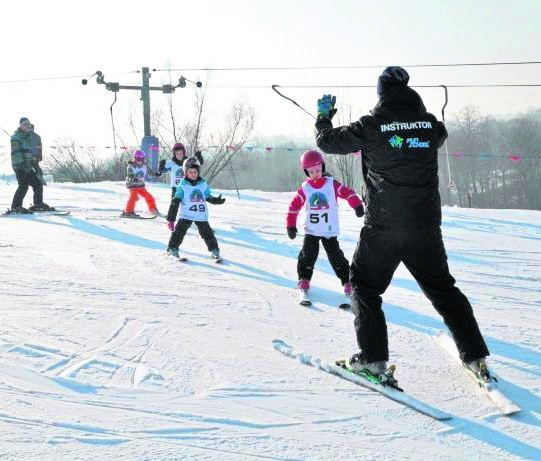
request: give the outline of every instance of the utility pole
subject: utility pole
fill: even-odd
[[[144,136],[151,136],[150,117],[150,91],[149,85],[150,75],[148,67],[142,67],[142,78],[143,84],[141,90],[141,98],[143,102],[144,128]],[[165,88],[163,89],[164,93],[165,93]]]
[[[150,91],[161,91],[165,94],[169,94],[174,93],[176,88],[186,88],[186,82],[192,83],[198,88],[202,87],[202,83],[199,81],[194,82],[182,76],[179,79],[177,85],[166,84],[160,87],[150,87],[150,80],[151,75],[148,67],[143,67],[141,71],[142,75],[142,86],[125,85],[121,85],[117,82],[106,82],[102,71],[97,70],[90,78],[96,75],[96,80],[98,84],[104,84],[107,90],[115,93],[115,103],[116,101],[116,93],[123,89],[140,91],[143,108],[144,136],[141,144],[141,148],[145,153],[148,159],[150,160],[149,165],[152,169],[157,170],[158,162],[159,140],[151,134],[150,109]],[[81,84],[87,85],[89,79],[83,79]]]

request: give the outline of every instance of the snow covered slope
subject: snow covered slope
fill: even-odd
[[[541,337],[539,323],[541,308],[541,213],[532,211],[444,209],[444,234],[451,270],[460,288],[468,295],[492,353],[490,363],[501,377],[501,387],[524,411],[511,417],[501,417],[460,368],[435,345],[432,338],[444,325],[407,271],[401,265],[383,301],[389,328],[391,356],[400,385],[412,395],[454,416],[450,421],[435,421],[371,391],[287,359],[272,348],[272,340],[278,337],[329,362],[356,351],[352,314],[335,308],[342,298],[340,285],[322,251],[313,280],[314,307],[304,308],[296,304],[296,259],[303,237],[290,242],[285,233],[285,213],[292,194],[249,191],[223,193],[228,201],[222,206],[210,206],[210,224],[215,228],[225,264],[214,264],[196,230],[191,228],[180,250],[190,259],[186,265],[164,256],[169,235],[164,218],[142,221],[117,219],[128,195],[122,183],[52,184],[45,188],[45,202],[71,211],[71,215],[0,218],[0,459],[79,459],[218,460],[487,459],[494,460],[541,459]],[[350,260],[362,222],[344,202],[341,206],[341,245]],[[163,213],[168,208],[170,189],[162,184],[150,186]],[[8,208],[16,185],[0,183],[0,208]],[[139,200],[137,210],[144,211],[144,203]]]

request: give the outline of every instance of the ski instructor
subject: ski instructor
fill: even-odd
[[[464,364],[482,378],[490,379],[484,358],[489,354],[468,299],[455,285],[455,279],[450,275],[441,230],[441,207],[438,186],[438,149],[447,137],[446,127],[427,111],[420,96],[408,86],[409,76],[405,69],[398,67],[387,67],[378,79],[377,92],[380,99],[370,114],[347,126],[333,128],[331,120],[336,111],[335,107],[336,97],[326,94],[318,101],[317,146],[325,152],[345,155],[362,149],[362,195],[366,211],[364,223],[350,269],[355,331],[360,352],[354,354],[347,362],[347,367],[354,371],[368,372],[379,378],[385,373],[389,357],[387,327],[382,305],[382,295],[386,290],[400,262],[404,263],[449,328]]]

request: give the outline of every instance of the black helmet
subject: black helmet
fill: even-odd
[[[201,165],[199,161],[196,157],[188,157],[183,163],[183,168],[185,173],[189,168],[193,168],[197,169],[198,172],[200,172],[200,167]]]

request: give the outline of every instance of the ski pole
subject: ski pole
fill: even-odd
[[[446,160],[448,171],[448,178],[449,182],[448,187],[452,187],[453,184],[451,174],[449,158],[447,140],[447,138],[444,142],[445,149],[446,153]],[[444,112],[446,107],[448,103],[448,90],[447,86],[443,85],[438,85],[444,89],[445,101],[445,102],[442,108],[442,120],[444,124],[445,122],[445,117]]]
[[[301,106],[295,101],[292,99],[286,96],[276,89],[281,86],[277,85],[271,85],[272,89],[280,96],[287,100],[288,100],[298,107],[313,118],[316,119],[316,117]]]

